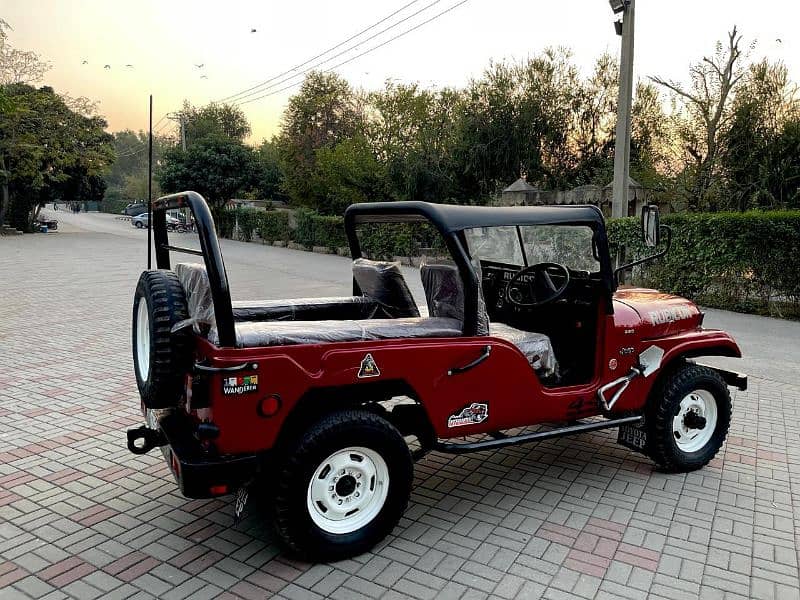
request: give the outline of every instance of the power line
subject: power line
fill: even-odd
[[[410,33],[448,13],[469,1],[470,0],[461,0],[461,1],[441,12],[409,29],[402,32],[367,50],[345,60],[325,70],[324,72],[330,72],[346,64],[380,48]],[[276,94],[301,84],[301,80],[281,88],[250,99],[238,101],[239,106]],[[304,75],[314,68],[310,68],[287,79],[285,81]]]
[[[335,50],[390,19],[410,6],[420,0],[413,0],[382,19],[363,29],[356,34],[299,64],[260,83],[235,94],[228,96],[219,101],[230,101],[237,102],[243,98],[259,93],[276,86],[293,77],[284,78],[286,75]],[[369,37],[353,44],[340,52],[331,56],[320,62],[316,66],[322,65],[338,57],[367,42],[392,29],[427,10],[435,4],[437,4],[442,0],[435,0],[415,12],[373,34]]]

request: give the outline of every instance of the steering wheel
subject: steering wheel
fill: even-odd
[[[558,263],[539,263],[521,269],[510,279],[506,286],[505,295],[510,304],[522,307],[535,307],[550,303],[564,295],[570,280],[569,270],[564,266]]]

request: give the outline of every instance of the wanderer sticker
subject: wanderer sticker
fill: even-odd
[[[370,352],[362,359],[358,374],[358,378],[365,378],[378,377],[381,373],[379,367]]]
[[[488,417],[488,404],[484,403],[473,403],[462,408],[459,412],[449,416],[448,421],[448,428],[478,424],[484,422]]]
[[[223,378],[223,385],[222,390],[224,395],[232,395],[256,392],[258,389],[258,375],[249,375],[247,376],[239,376]]]

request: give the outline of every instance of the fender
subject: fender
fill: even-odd
[[[639,377],[633,380],[614,407],[614,413],[642,409],[659,375],[668,372],[669,365],[677,360],[706,356],[721,356],[741,358],[741,349],[731,336],[724,331],[712,329],[696,329],[662,337],[642,339],[639,348],[640,353],[653,345],[660,347],[665,351],[658,374],[645,378]],[[742,380],[744,376],[712,367],[718,371],[725,381],[737,388],[746,383],[746,379]]]

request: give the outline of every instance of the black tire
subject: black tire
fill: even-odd
[[[726,437],[729,429],[732,411],[732,403],[727,385],[718,373],[712,369],[692,363],[684,363],[667,375],[661,383],[655,387],[648,402],[646,418],[647,440],[647,453],[654,462],[665,470],[671,472],[687,472],[700,469],[715,457]],[[694,391],[708,392],[716,404],[716,421],[713,432],[705,444],[693,451],[684,451],[680,447],[673,429],[673,420],[679,413],[682,400]]]
[[[413,462],[408,446],[399,431],[383,417],[364,410],[343,410],[326,415],[310,427],[293,443],[287,444],[282,452],[276,480],[271,478],[262,482],[272,490],[270,505],[274,527],[277,533],[290,550],[300,557],[310,560],[336,561],[363,553],[387,536],[397,524],[408,504],[413,476]],[[373,519],[356,530],[346,533],[332,533],[318,526],[313,520],[307,500],[312,479],[316,473],[334,453],[350,447],[363,447],[377,453],[388,468],[388,492],[380,510]]]
[[[137,284],[133,305],[132,326],[132,345],[135,374],[140,395],[146,408],[161,409],[176,406],[181,398],[185,384],[185,378],[191,363],[191,334],[186,330],[171,332],[172,327],[177,323],[189,318],[185,293],[175,273],[167,270],[151,270],[142,273]],[[147,363],[139,358],[139,303],[145,303],[149,333],[146,346],[141,347],[142,354],[148,356]]]
[[[140,221],[136,221],[135,223],[135,227],[139,229],[142,229],[143,227],[143,223]]]

